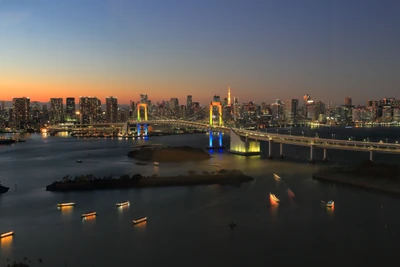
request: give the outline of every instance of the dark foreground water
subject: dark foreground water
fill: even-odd
[[[322,183],[312,180],[311,176],[323,163],[309,165],[304,162],[308,157],[308,148],[285,147],[285,152],[289,157],[283,161],[275,160],[271,161],[261,157],[244,157],[213,151],[213,159],[201,163],[167,164],[161,163],[159,167],[135,165],[126,155],[131,146],[141,143],[160,143],[174,145],[193,145],[201,147],[207,145],[207,135],[197,135],[157,137],[149,140],[91,139],[79,139],[34,135],[26,137],[27,142],[8,146],[0,146],[0,181],[13,189],[0,197],[0,233],[15,230],[15,237],[0,240],[0,266],[6,266],[7,259],[21,261],[25,256],[32,266],[60,267],[65,266],[264,266],[310,265],[333,266],[361,266],[375,264],[383,265],[396,262],[400,231],[400,198],[357,189]],[[91,174],[104,176],[140,173],[146,175],[155,173],[162,175],[185,173],[191,169],[198,172],[217,170],[212,164],[219,164],[221,168],[237,168],[257,179],[240,187],[224,186],[205,186],[62,193],[46,192],[45,186],[67,174],[72,175]],[[328,164],[359,162],[368,158],[368,153],[328,151],[332,161]],[[365,129],[350,130],[357,136],[373,136],[378,139],[390,135],[393,140],[400,134],[395,128],[387,132]],[[399,156],[375,154],[376,161],[399,162]],[[78,204],[73,208],[58,210],[55,204],[72,200]],[[333,210],[320,206],[320,199],[332,199],[336,202]],[[80,214],[94,210],[99,214],[95,219],[81,220]],[[269,191],[282,200],[279,206],[270,206]],[[148,223],[132,227],[131,221],[144,216],[148,217]],[[129,200],[131,205],[125,208],[117,208],[114,203]],[[296,201],[289,198],[286,191],[289,186],[296,195]],[[273,173],[277,173],[284,179],[278,182],[273,179]],[[238,226],[232,231],[228,225],[233,221]],[[319,129],[318,131],[330,135],[332,130]],[[335,133],[345,135],[349,133],[342,129]],[[305,128],[306,134],[314,134],[313,130]],[[280,147],[274,147],[274,153],[278,155]],[[77,159],[83,159],[83,164],[75,163]]]

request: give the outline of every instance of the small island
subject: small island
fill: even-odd
[[[209,185],[217,184],[222,185],[240,185],[241,183],[254,180],[253,178],[245,175],[240,170],[228,170],[222,169],[214,173],[203,172],[202,174],[198,174],[194,171],[190,170],[187,175],[183,175],[163,177],[158,177],[157,175],[147,176],[136,174],[132,176],[126,175],[121,176],[118,178],[113,178],[112,176],[104,177],[96,177],[92,175],[84,175],[74,177],[66,176],[60,181],[54,182],[46,187],[46,191],[71,191],[90,190],[113,189],[134,188],[155,187],[178,186],[186,186]]]
[[[167,162],[199,161],[206,160],[211,158],[209,153],[203,149],[186,146],[178,147],[163,147],[153,146],[155,147],[147,146],[143,146],[129,152],[128,151],[128,156],[141,161]]]
[[[400,169],[398,165],[393,165],[380,163],[378,164],[370,161],[366,161],[358,165],[352,166],[332,167],[321,169],[312,176],[316,180],[350,185],[366,189],[378,190],[383,192],[400,194]]]

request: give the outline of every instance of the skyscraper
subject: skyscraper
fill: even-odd
[[[228,91],[228,106],[231,106],[231,95],[230,86],[229,84]]]
[[[55,124],[60,123],[64,121],[63,98],[51,98],[50,101],[50,120],[52,124]]]
[[[297,117],[298,101],[299,103],[298,99],[293,99],[289,100],[286,100],[284,106],[285,121],[289,123],[294,122],[295,122],[298,116]]]
[[[192,95],[188,95],[187,98],[186,113],[186,115],[192,115],[193,113],[193,108]]]
[[[140,103],[147,103],[148,99],[148,95],[146,94],[140,94]]]
[[[66,114],[65,119],[69,121],[69,120],[73,120],[77,117],[76,116],[75,98],[71,97],[67,97],[69,98],[66,98]]]
[[[81,123],[86,124],[92,124],[96,122],[97,122],[97,117],[99,109],[99,100],[95,97],[80,97],[80,103],[79,101],[80,109],[80,119]]]
[[[30,101],[29,97],[24,97],[20,98],[13,98],[13,119],[14,127],[17,129],[25,129],[28,127],[29,119]]]
[[[345,100],[345,106],[352,106],[352,98],[350,97],[346,97]]]
[[[106,98],[106,122],[109,123],[115,123],[117,122],[118,114],[118,107],[117,98],[116,98],[112,96]]]

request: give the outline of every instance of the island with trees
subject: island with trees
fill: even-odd
[[[111,175],[107,177],[96,177],[93,175],[85,175],[73,177],[67,176],[63,177],[61,181],[56,181],[46,187],[46,191],[68,191],[91,190],[111,189],[134,188],[155,187],[178,186],[186,186],[209,185],[217,184],[222,185],[239,185],[242,183],[254,180],[253,178],[244,174],[239,170],[228,170],[222,169],[218,171],[209,173],[209,172],[198,173],[189,169],[188,174],[164,177],[159,177],[155,174],[150,176],[144,176],[137,174],[131,176],[125,175],[116,178]]]
[[[394,165],[381,163],[374,163],[370,161],[366,161],[358,165],[352,166],[335,166],[321,169],[312,176],[316,180],[356,186],[361,188],[377,190],[384,192],[400,194],[400,169],[398,165]]]

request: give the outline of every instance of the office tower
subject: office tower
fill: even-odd
[[[51,98],[50,101],[50,121],[53,125],[54,124],[60,123],[64,121],[63,98]]]
[[[99,103],[102,104],[101,103],[97,97],[80,97],[79,107],[80,111],[80,123],[85,124],[92,124],[98,121],[97,120],[97,119],[99,111]],[[101,105],[100,107],[101,110]]]
[[[214,95],[213,100],[213,102],[221,102],[220,97],[219,95]]]
[[[239,105],[239,97],[234,97],[234,105]]]
[[[171,98],[170,101],[170,109],[173,110],[178,110],[179,108],[179,103],[178,98]]]
[[[231,95],[230,86],[229,84],[228,91],[228,101],[227,105],[230,106],[231,106]]]
[[[66,107],[65,120],[68,121],[74,120],[76,119],[76,115],[75,98],[71,97],[67,97],[69,98],[66,98]]]
[[[148,100],[148,95],[146,94],[140,94],[140,103],[142,103],[147,104]]]
[[[5,100],[2,100],[1,103],[1,110],[5,110]]]
[[[111,96],[106,98],[106,122],[109,123],[116,123],[118,119],[118,107],[117,98]]]
[[[13,119],[14,127],[17,129],[25,129],[28,127],[29,119],[30,101],[29,97],[24,97],[20,98],[13,98]]]
[[[352,106],[352,98],[350,97],[346,97],[345,100],[345,106]]]
[[[297,117],[298,104],[299,100],[297,99],[292,99],[290,100],[286,100],[285,103],[284,107],[285,121],[289,123],[291,123],[295,122],[298,116]]]
[[[187,98],[186,113],[186,115],[192,115],[193,113],[193,106],[192,95],[188,95]]]

